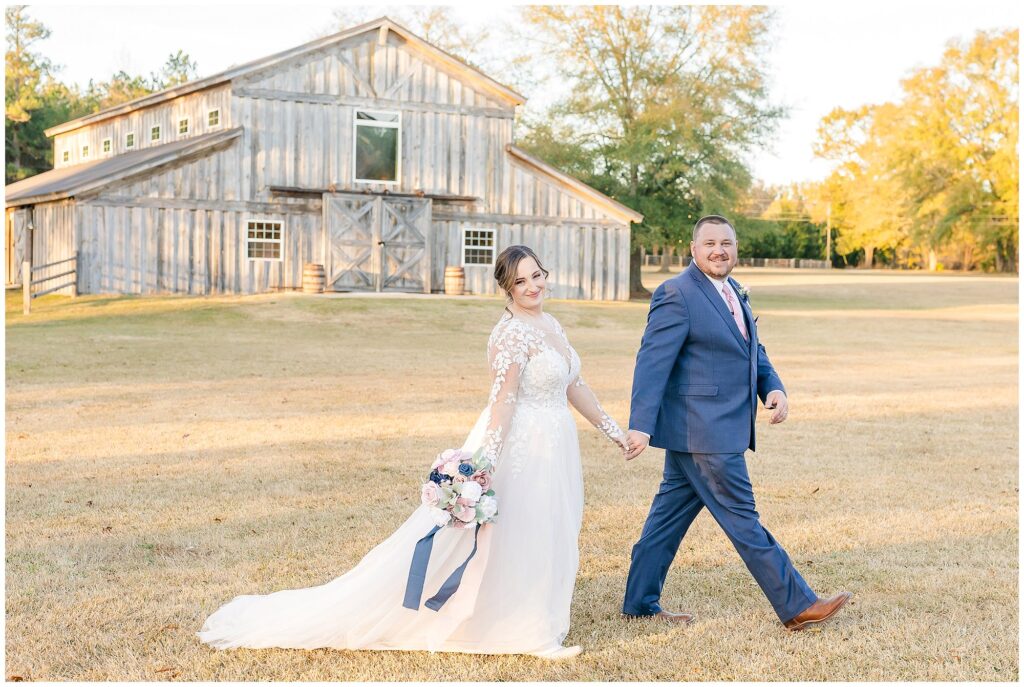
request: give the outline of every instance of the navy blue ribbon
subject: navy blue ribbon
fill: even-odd
[[[418,541],[415,547],[407,581],[407,586],[403,606],[416,611],[419,607],[425,581],[427,566],[432,548],[434,535],[440,530],[441,526],[434,526],[429,533]]]
[[[403,607],[418,611],[425,581],[426,572],[432,548],[434,535],[440,530],[441,526],[435,526],[429,533],[417,542],[409,572]],[[435,595],[426,601],[424,605],[434,611],[438,611],[451,596],[458,590],[465,570],[477,551],[480,523],[475,528],[473,548],[469,556],[449,577]]]
[[[462,577],[465,570],[477,551],[478,537],[479,530],[481,525],[478,523],[475,528],[473,549],[468,557],[449,577],[442,586],[436,595],[426,601],[424,605],[434,611],[438,611],[444,604],[458,589],[461,583]]]

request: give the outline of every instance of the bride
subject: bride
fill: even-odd
[[[580,375],[581,362],[557,320],[541,309],[548,274],[531,248],[517,245],[506,248],[495,261],[494,276],[509,302],[489,338],[487,355],[493,381],[488,402],[461,449],[472,452],[482,447],[495,466],[492,485],[500,506],[495,522],[480,528],[476,552],[465,569],[460,589],[439,610],[404,608],[403,596],[414,547],[435,525],[429,505],[421,505],[393,534],[368,553],[352,570],[321,586],[236,597],[209,616],[197,636],[215,648],[317,648],[444,651],[491,654],[529,654],[558,660],[580,654],[580,646],[562,647],[569,628],[571,600],[578,566],[578,543],[583,507],[583,488],[577,431],[567,401],[625,452],[629,450],[625,434],[605,412]],[[424,584],[425,591],[436,591],[473,550],[472,530],[445,527],[436,534]]]

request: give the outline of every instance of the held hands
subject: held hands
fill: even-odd
[[[785,394],[781,390],[776,390],[769,393],[766,398],[765,407],[768,410],[774,410],[769,420],[769,424],[777,424],[785,421],[788,415],[788,400]]]
[[[643,433],[636,430],[629,430],[626,436],[627,449],[624,456],[627,461],[631,460],[639,455],[648,447],[649,437]]]

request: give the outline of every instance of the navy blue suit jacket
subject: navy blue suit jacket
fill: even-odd
[[[750,341],[745,341],[721,296],[693,261],[681,274],[662,283],[654,292],[634,371],[629,428],[651,434],[651,446],[689,453],[743,453],[747,448],[755,450],[755,423],[758,396],[763,401],[771,390],[786,391],[757,336],[756,322],[745,299],[739,298]],[[728,278],[737,293],[739,284]]]

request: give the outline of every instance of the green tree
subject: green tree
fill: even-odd
[[[764,67],[772,13],[763,7],[673,6],[531,6],[522,13],[541,55],[554,64],[559,78],[570,84],[570,95],[544,115],[545,124],[531,120],[522,144],[546,159],[574,159],[573,172],[594,187],[645,214],[645,222],[633,231],[630,293],[646,293],[640,281],[640,245],[686,245],[690,226],[700,213],[727,210],[751,180],[744,158],[767,139],[783,111],[769,103]]]
[[[52,155],[49,145],[39,139],[32,123],[33,114],[42,107],[44,100],[43,92],[54,68],[48,60],[32,50],[33,45],[49,36],[50,32],[44,25],[29,18],[24,4],[5,7],[6,36],[7,44],[5,56],[5,131],[6,161],[5,178],[7,183],[30,176],[52,165]]]

